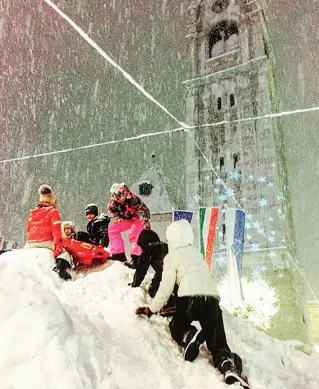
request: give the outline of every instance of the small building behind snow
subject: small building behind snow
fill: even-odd
[[[167,213],[172,212],[173,206],[167,190],[169,183],[168,181],[155,161],[155,157],[153,154],[152,159],[152,163],[149,169],[143,173],[137,182],[131,185],[131,189],[134,193],[140,197],[143,202],[147,205],[151,213]]]

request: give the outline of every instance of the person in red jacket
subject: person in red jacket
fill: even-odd
[[[38,191],[40,196],[38,204],[36,208],[30,211],[29,217],[26,225],[27,241],[25,248],[46,248],[52,250],[55,258],[58,257],[62,250],[61,219],[61,217],[56,207],[57,201],[56,197],[53,192],[51,187],[47,185],[42,185]]]

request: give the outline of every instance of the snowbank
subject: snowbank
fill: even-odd
[[[203,389],[207,388],[226,389],[221,377],[211,365],[207,351],[204,346],[199,357],[194,363],[184,362],[181,352],[171,339],[167,326],[168,319],[154,316],[150,319],[136,317],[134,313],[135,308],[148,302],[143,288],[131,288],[126,284],[132,280],[133,272],[118,262],[98,273],[93,273],[72,282],[62,282],[51,269],[53,260],[50,252],[44,249],[29,249],[3,254],[0,258],[0,296],[1,300],[0,321],[0,389],[136,389],[146,388],[151,389]],[[286,343],[274,340],[238,319],[225,313],[225,324],[230,346],[244,358],[244,371],[248,376],[252,389],[318,389],[319,355],[306,356]]]

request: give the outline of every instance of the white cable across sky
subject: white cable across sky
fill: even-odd
[[[89,44],[105,59],[115,68],[120,71],[127,80],[131,83],[142,93],[150,100],[175,121],[179,126],[183,127],[188,128],[188,125],[180,121],[167,109],[157,100],[148,92],[128,73],[119,65],[95,42],[68,16],[55,4],[50,0],[44,0],[45,2],[74,28],[85,40]]]
[[[20,161],[37,158],[49,156],[66,153],[87,149],[99,147],[108,145],[112,145],[120,143],[125,142],[136,140],[141,140],[144,138],[161,135],[168,134],[176,132],[185,131],[184,127],[178,127],[178,128],[156,132],[137,135],[138,136],[126,137],[118,140],[114,140],[97,143],[71,148],[64,149],[48,152],[41,153],[32,155],[13,158],[10,159],[0,160],[0,164],[11,162]]]
[[[166,130],[142,134],[130,137],[126,137],[121,139],[102,142],[70,148],[58,150],[36,154],[19,157],[15,157],[2,160],[0,160],[0,164],[6,164],[4,163],[19,161],[48,156],[53,155],[60,154],[92,148],[99,147],[107,145],[120,143],[128,141],[139,140],[150,137],[159,135],[163,135],[178,132],[182,132],[186,131],[190,135],[189,130],[195,130],[210,127],[214,127],[225,124],[229,124],[243,122],[273,118],[279,118],[277,117],[287,116],[304,113],[315,111],[319,111],[319,107],[312,107],[290,111],[284,111],[276,113],[267,114],[263,116],[243,118],[240,119],[230,120],[229,121],[225,120],[219,122],[202,124],[197,126],[191,125],[183,126],[175,128],[170,130]],[[215,174],[220,178],[217,173]]]

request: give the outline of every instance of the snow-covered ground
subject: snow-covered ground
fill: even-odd
[[[91,273],[72,282],[62,282],[51,269],[53,260],[50,251],[43,249],[29,249],[3,254],[0,258],[0,389],[165,389],[225,389],[230,387],[222,382],[222,376],[212,367],[207,351],[204,347],[194,363],[184,362],[181,352],[171,339],[167,324],[169,319],[154,316],[150,319],[137,317],[134,312],[136,307],[148,303],[144,288],[132,288],[127,285],[132,279],[133,271],[116,262],[100,272]],[[286,342],[275,340],[225,312],[224,317],[230,347],[242,356],[244,361],[244,373],[248,376],[252,389],[319,389],[319,355],[308,356],[296,350]]]

